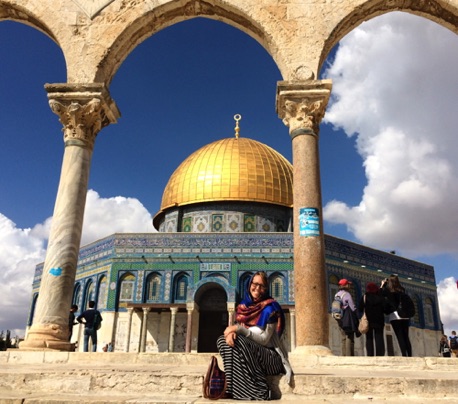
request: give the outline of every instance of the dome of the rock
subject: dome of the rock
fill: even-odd
[[[254,204],[267,204],[291,209],[293,204],[293,176],[291,163],[279,153],[270,147],[260,142],[250,139],[236,136],[219,140],[204,146],[189,156],[175,171],[170,178],[164,190],[160,211],[156,215],[153,222],[157,229],[166,212],[173,208],[205,203],[229,202],[242,202]]]

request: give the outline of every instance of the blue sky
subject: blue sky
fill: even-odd
[[[455,284],[458,274],[458,221],[456,213],[458,202],[458,140],[456,136],[458,95],[458,51],[458,36],[425,19],[402,13],[391,13],[365,23],[342,39],[320,74],[333,80],[333,94],[320,133],[320,150],[325,233],[435,265],[441,313],[446,332],[458,328],[458,290]],[[124,62],[110,85],[110,92],[122,114],[117,124],[105,128],[98,135],[94,149],[83,233],[84,244],[118,231],[153,232],[151,218],[159,209],[163,190],[171,174],[184,159],[203,145],[234,134],[234,114],[242,114],[240,135],[260,141],[276,149],[291,161],[291,143],[287,129],[275,113],[276,82],[282,79],[273,61],[264,49],[249,36],[223,23],[205,19],[194,19],[165,29],[142,43]],[[44,83],[65,83],[66,75],[62,52],[52,40],[30,27],[9,21],[0,22],[0,231],[0,289],[3,299],[0,315],[0,330],[10,329],[22,336],[30,301],[31,283],[35,265],[43,261],[60,173],[63,153],[62,126],[48,106]]]

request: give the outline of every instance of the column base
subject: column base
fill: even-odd
[[[42,350],[65,351],[74,351],[75,347],[75,344],[68,341],[68,328],[58,324],[42,324],[36,325],[34,324],[30,329],[25,340],[19,344],[19,350],[29,351],[31,350],[35,351]]]
[[[317,345],[311,345],[309,346],[298,346],[292,351],[290,355],[294,357],[294,356],[298,357],[303,356],[331,356],[333,355],[331,350],[329,347]]]

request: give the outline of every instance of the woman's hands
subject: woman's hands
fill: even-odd
[[[232,347],[234,346],[236,337],[237,335],[236,333],[237,329],[237,325],[233,325],[227,327],[224,332],[225,339],[227,344]]]

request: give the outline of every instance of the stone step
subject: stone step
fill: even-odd
[[[28,352],[11,350],[6,352],[0,352],[0,404],[27,403],[91,403],[171,403],[178,404],[211,402],[201,397],[202,380],[212,354],[132,353],[71,353],[44,351]],[[270,378],[275,395],[283,397],[278,402],[292,403],[309,402],[340,402],[344,396],[346,400],[362,400],[374,402],[398,402],[401,398],[403,403],[436,402],[458,402],[458,359],[454,358],[342,357],[292,354],[290,359],[294,370],[294,385],[290,388],[281,377]],[[236,400],[219,400],[220,403],[234,403]]]

